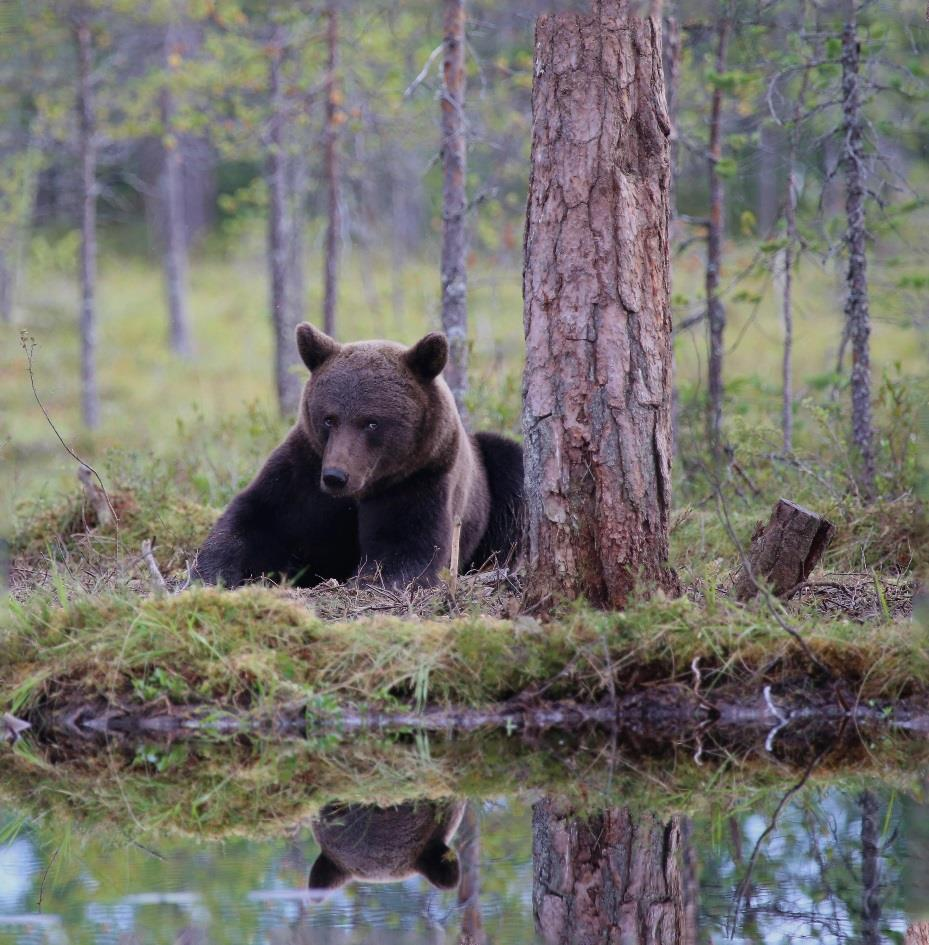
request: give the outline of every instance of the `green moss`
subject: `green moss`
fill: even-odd
[[[346,704],[382,704],[479,706],[500,702],[530,687],[545,685],[548,696],[593,700],[612,690],[631,691],[648,683],[691,679],[693,660],[698,660],[704,686],[804,678],[811,668],[805,654],[764,608],[745,608],[719,601],[707,608],[686,599],[636,601],[622,613],[604,613],[577,606],[546,625],[525,617],[513,621],[474,616],[451,619],[409,620],[387,617],[341,622],[323,621],[281,592],[258,586],[232,592],[200,587],[175,596],[81,595],[62,608],[49,598],[9,606],[7,628],[0,637],[0,706],[26,711],[100,695],[140,705],[157,692],[172,701],[269,708],[310,695]],[[864,626],[811,614],[792,619],[811,651],[862,698],[894,698],[929,688],[929,631],[910,621]]]

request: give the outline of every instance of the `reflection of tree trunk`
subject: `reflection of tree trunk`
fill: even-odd
[[[859,802],[861,814],[862,936],[863,945],[880,945],[881,940],[880,929],[881,908],[878,819],[879,812],[877,799],[871,791],[865,791],[860,795]]]
[[[628,17],[625,0],[596,0],[592,14],[562,13],[541,16],[537,22],[532,117],[532,160],[527,213],[524,278],[526,489],[529,498],[526,602],[544,607],[554,593],[567,598],[584,597],[596,606],[622,607],[637,580],[673,588],[673,578],[667,569],[671,442],[670,413],[671,373],[670,273],[668,236],[669,132],[662,83],[660,30],[655,22]]]
[[[454,395],[460,413],[465,417],[464,398],[467,391],[468,349],[467,318],[467,254],[468,250],[466,182],[466,128],[464,116],[465,82],[465,0],[444,0],[444,53],[443,70],[444,80],[441,101],[442,130],[443,186],[443,236],[441,270],[442,302],[442,325],[449,342],[449,359],[444,375]]]
[[[328,207],[328,212],[325,245],[324,300],[323,322],[325,332],[331,336],[335,334],[336,303],[341,232],[341,215],[339,183],[338,127],[341,120],[340,93],[338,82],[338,55],[339,47],[338,24],[338,10],[336,0],[330,0],[327,12],[328,21],[327,36],[327,81],[325,155],[325,173]]]
[[[723,303],[719,296],[724,230],[724,186],[718,167],[722,154],[722,110],[723,90],[721,84],[716,84],[712,95],[708,152],[709,195],[710,199],[705,286],[709,340],[707,433],[709,444],[717,458],[720,453],[722,442],[723,403],[724,395],[723,370],[725,311]],[[725,6],[718,19],[715,70],[718,76],[726,71],[728,46],[731,29],[729,0],[724,0]]]
[[[92,430],[99,425],[100,411],[96,364],[96,317],[95,298],[97,267],[96,222],[96,180],[97,132],[93,88],[93,42],[90,23],[86,12],[82,11],[77,14],[74,31],[77,48],[78,74],[77,109],[78,115],[82,194],[82,216],[80,253],[81,307],[80,322],[82,402],[82,415],[85,425]]]
[[[480,827],[479,814],[474,802],[468,802],[460,825],[457,832],[455,843],[459,857],[461,876],[458,891],[458,900],[461,911],[461,933],[459,945],[486,945],[487,939],[482,923],[480,908]]]
[[[545,798],[533,807],[533,908],[537,929],[547,945],[695,945],[697,932],[697,885],[695,868],[690,850],[689,821],[676,815],[665,824],[649,813],[633,816],[627,808],[610,808],[588,817],[576,817],[572,808],[560,799]]]
[[[164,202],[164,264],[170,320],[170,342],[172,350],[183,358],[191,355],[192,349],[187,301],[187,231],[184,216],[183,167],[180,142],[174,128],[175,103],[172,89],[166,84],[161,96],[162,138],[164,156],[161,195]],[[166,66],[169,72],[174,68],[176,37],[173,25],[168,25],[165,37],[165,52]]]
[[[865,161],[860,90],[860,50],[857,35],[856,0],[847,0],[847,17],[842,36],[843,165],[845,173],[848,259],[845,313],[847,333],[852,345],[851,395],[852,399],[852,438],[860,459],[860,484],[862,493],[869,498],[873,497],[875,488],[875,463],[871,406],[869,293],[867,275],[865,201]]]

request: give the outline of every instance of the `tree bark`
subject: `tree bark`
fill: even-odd
[[[467,274],[468,237],[467,220],[466,172],[467,145],[464,110],[465,98],[465,0],[444,0],[444,33],[443,88],[441,101],[443,178],[443,236],[441,264],[442,310],[442,326],[449,343],[449,357],[444,376],[452,391],[460,414],[466,419],[464,399],[468,388]]]
[[[325,154],[324,158],[328,213],[325,243],[324,302],[323,320],[325,332],[333,337],[336,331],[336,308],[341,231],[341,213],[339,172],[338,131],[342,116],[340,105],[341,95],[338,83],[339,53],[339,28],[338,7],[335,0],[330,0],[327,11],[327,74]]]
[[[929,945],[929,922],[920,922],[908,927],[904,941],[904,945]]]
[[[533,806],[533,911],[538,933],[547,945],[695,945],[697,938],[697,885],[686,818],[674,816],[665,824],[649,813],[633,816],[627,808],[610,808],[582,819],[562,800],[545,798]]]
[[[185,219],[182,151],[174,125],[175,105],[174,96],[168,80],[161,94],[162,139],[164,151],[163,175],[161,188],[164,205],[164,268],[169,310],[171,348],[179,357],[188,358],[193,352],[187,301],[187,231]],[[177,53],[176,32],[173,24],[168,24],[165,37],[165,64],[169,73],[174,70],[174,57]]]
[[[671,337],[668,226],[670,177],[669,130],[662,81],[660,23],[627,17],[627,5],[619,0],[594,0],[593,14],[542,15],[537,22],[531,170],[525,243],[524,306],[526,361],[523,383],[528,521],[526,604],[543,609],[556,597],[585,598],[596,606],[621,608],[639,577],[672,591],[675,579],[667,567],[671,442]]]
[[[96,175],[97,135],[93,80],[93,40],[89,16],[83,9],[76,13],[73,29],[77,52],[78,87],[76,104],[78,116],[82,210],[79,266],[81,289],[80,333],[81,393],[82,420],[89,429],[98,428],[100,420],[100,410],[96,364],[97,333],[95,299],[97,267],[96,228]]]
[[[276,26],[270,45],[269,72],[270,111],[269,148],[267,163],[269,200],[268,241],[272,321],[275,344],[275,379],[279,408],[283,415],[294,415],[298,407],[302,386],[301,379],[289,370],[295,359],[294,325],[291,321],[292,313],[289,297],[290,282],[288,268],[289,259],[287,161],[285,141],[286,111],[286,99],[282,74],[284,51],[284,30]]]
[[[869,292],[867,274],[865,203],[865,160],[860,95],[860,50],[857,35],[856,0],[847,0],[847,14],[842,36],[843,167],[845,176],[847,229],[845,238],[848,251],[847,292],[845,307],[846,329],[852,348],[851,396],[852,400],[852,438],[859,455],[859,486],[865,498],[873,498],[875,493],[875,462],[871,405]]]
[[[709,140],[707,156],[710,206],[707,239],[707,256],[705,286],[709,338],[707,431],[709,444],[716,459],[720,455],[722,444],[723,403],[724,397],[723,366],[726,312],[719,294],[724,233],[724,184],[717,167],[722,156],[722,114],[723,92],[721,85],[714,86],[711,105]],[[726,0],[717,22],[717,42],[715,68],[717,75],[726,71],[728,47],[731,30],[731,11]]]

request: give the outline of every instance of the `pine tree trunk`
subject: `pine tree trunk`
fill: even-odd
[[[533,806],[533,910],[538,933],[547,945],[696,945],[698,893],[687,819],[675,816],[664,824],[649,812],[633,816],[627,808],[609,808],[588,817],[577,817],[571,807],[559,799],[544,798]]]
[[[269,201],[268,238],[272,321],[275,345],[275,379],[279,408],[282,414],[289,415],[296,413],[302,388],[300,376],[288,370],[295,360],[294,325],[291,321],[292,313],[289,297],[290,282],[288,268],[289,257],[287,162],[285,142],[286,101],[282,77],[284,46],[284,32],[278,26],[271,41],[269,68],[270,92],[270,110],[269,149],[267,163]]]
[[[340,94],[338,83],[339,53],[339,24],[337,2],[330,0],[327,12],[328,21],[327,36],[327,86],[326,109],[325,170],[328,212],[325,246],[324,298],[324,331],[332,337],[336,331],[336,307],[341,231],[341,215],[339,173],[338,130],[341,119]]]
[[[444,33],[443,88],[441,101],[443,177],[443,236],[441,266],[442,306],[442,326],[449,343],[449,357],[444,376],[452,391],[462,417],[466,417],[464,402],[468,386],[467,273],[468,238],[467,223],[466,168],[467,147],[464,110],[465,96],[465,0],[444,0]]]
[[[526,603],[542,609],[555,599],[584,597],[597,607],[622,607],[639,577],[672,590],[675,580],[667,565],[671,477],[671,337],[668,228],[670,179],[669,128],[662,83],[660,23],[630,18],[622,0],[594,0],[592,14],[541,15],[536,26],[532,152],[525,248],[524,289],[525,368],[523,385],[528,521]]]
[[[852,400],[852,438],[859,455],[859,485],[865,498],[873,498],[875,491],[875,462],[871,405],[869,292],[867,274],[865,203],[865,163],[860,95],[860,52],[857,34],[856,0],[847,0],[847,17],[842,36],[843,163],[846,189],[847,243],[848,250],[847,295],[845,307],[846,329],[852,348],[851,396]]]
[[[172,89],[166,85],[161,94],[161,110],[164,153],[162,196],[164,203],[164,268],[169,310],[171,348],[179,357],[188,358],[193,352],[187,301],[187,242],[184,203],[183,164],[180,142],[174,128],[175,103]],[[170,24],[166,30],[165,43],[166,69],[173,70],[172,59],[176,44],[175,28]]]
[[[726,316],[724,307],[719,295],[725,220],[724,215],[724,184],[717,167],[722,155],[722,86],[716,85],[712,96],[708,156],[709,197],[710,201],[705,286],[709,337],[707,434],[710,447],[717,459],[721,453],[724,391],[723,372],[724,340]],[[726,10],[718,19],[715,70],[718,75],[726,71],[731,24],[727,1]]]
[[[80,334],[81,396],[82,417],[84,424],[90,429],[98,428],[100,420],[100,410],[96,364],[97,333],[95,299],[97,267],[96,228],[96,174],[97,134],[93,84],[93,42],[90,23],[86,12],[80,11],[73,26],[77,52],[78,79],[77,100],[81,178],[82,217],[79,262],[81,289]]]

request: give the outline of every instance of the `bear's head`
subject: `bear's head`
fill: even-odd
[[[454,456],[460,423],[451,392],[440,375],[449,355],[445,335],[431,332],[409,348],[387,340],[341,344],[305,322],[296,329],[298,351],[312,374],[304,389],[300,421],[313,449],[322,457],[321,488],[328,494],[358,498],[380,485],[390,484],[447,456]]]
[[[329,804],[311,824],[321,850],[310,871],[308,887],[311,898],[321,901],[351,880],[382,883],[400,881],[419,874],[437,888],[447,890],[458,886],[460,871],[456,854],[448,845],[462,818],[465,804],[460,800],[434,802],[408,802],[389,807],[349,804]]]

